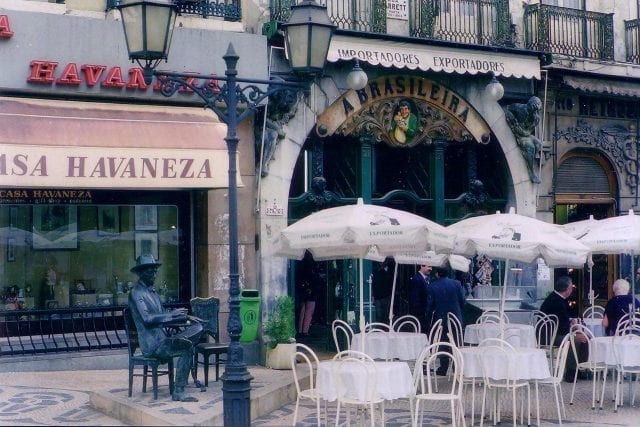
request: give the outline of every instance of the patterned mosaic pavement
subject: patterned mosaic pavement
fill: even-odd
[[[0,425],[22,425],[119,426],[128,424],[94,409],[90,403],[90,393],[96,392],[113,397],[114,401],[123,400],[157,419],[170,421],[174,424],[189,424],[186,419],[204,419],[211,414],[213,405],[219,405],[222,395],[219,383],[202,394],[196,389],[190,391],[201,400],[196,403],[179,403],[170,400],[167,387],[161,384],[158,401],[154,401],[149,394],[141,394],[141,384],[134,384],[134,396],[130,400],[126,395],[126,370],[106,371],[72,371],[29,373],[19,372],[3,373],[0,377]],[[614,414],[611,400],[606,401],[604,410],[591,410],[591,381],[579,381],[576,393],[576,403],[572,406],[566,405],[567,416],[563,424],[574,427],[617,426],[640,426],[640,392],[635,407],[625,406]],[[291,403],[258,418],[251,425],[265,427],[291,426],[295,405]],[[400,400],[385,404],[386,426],[405,426],[411,424],[407,400]],[[260,368],[253,371],[255,379],[252,383],[254,390],[268,390],[273,384],[288,380],[292,377],[289,371],[276,371]],[[541,426],[557,425],[553,393],[541,394]],[[429,408],[425,414],[423,426],[450,425],[448,408],[444,405]],[[302,426],[316,425],[315,405],[303,399],[297,425]],[[327,408],[327,418],[330,425],[335,422],[336,403],[328,403]],[[503,412],[502,425],[511,425],[511,409],[508,405]],[[566,402],[569,398],[570,383],[562,385]],[[149,422],[144,425],[159,424]]]

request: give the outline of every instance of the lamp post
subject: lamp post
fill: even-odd
[[[304,87],[301,83],[279,80],[239,79],[236,67],[239,59],[231,43],[223,57],[226,65],[225,77],[214,77],[216,81],[224,82],[223,86],[213,85],[211,75],[189,74],[153,71],[160,62],[166,59],[179,6],[171,0],[121,0],[117,6],[120,11],[130,60],[137,62],[143,69],[146,83],[150,84],[154,75],[159,79],[162,95],[171,96],[179,90],[188,88],[200,98],[227,126],[226,143],[228,152],[229,266],[229,318],[227,328],[230,338],[228,358],[222,378],[224,424],[230,426],[250,426],[250,383],[252,379],[244,360],[243,349],[239,343],[242,327],[240,319],[238,241],[238,227],[236,166],[238,139],[236,132],[238,124],[254,112],[263,101],[276,92]],[[293,7],[289,22],[285,24],[287,49],[293,71],[304,76],[313,76],[322,71],[325,63],[331,37],[335,27],[330,21],[325,8],[310,0]],[[296,42],[288,43],[289,36]]]

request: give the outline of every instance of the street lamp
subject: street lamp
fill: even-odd
[[[158,78],[163,96],[171,96],[181,89],[191,89],[227,126],[226,143],[228,152],[229,266],[229,318],[227,328],[230,338],[228,358],[222,378],[223,388],[224,426],[250,426],[250,383],[252,378],[247,369],[239,339],[242,328],[240,317],[238,247],[238,227],[236,165],[238,138],[236,134],[238,124],[254,112],[263,101],[276,92],[293,88],[304,89],[300,83],[281,80],[238,79],[236,66],[239,59],[231,43],[223,57],[226,65],[225,77],[196,74],[188,74],[154,71],[155,67],[167,57],[178,7],[172,0],[121,0],[117,7],[120,11],[130,60],[137,62],[144,69],[145,79],[150,85],[153,74]],[[297,73],[310,77],[322,72],[325,63],[334,26],[329,19],[325,7],[320,6],[312,0],[305,0],[300,5],[292,6],[291,19],[284,29],[295,41],[288,44],[291,67]],[[226,82],[220,87],[212,84],[212,80]],[[227,109],[218,107],[223,104]],[[239,110],[239,105],[246,107]]]

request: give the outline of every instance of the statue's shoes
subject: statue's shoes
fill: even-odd
[[[192,396],[186,394],[182,394],[174,393],[172,397],[173,402],[174,401],[187,402],[198,402],[198,399]]]

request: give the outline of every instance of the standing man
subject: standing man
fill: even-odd
[[[138,334],[142,355],[149,357],[155,357],[167,360],[174,357],[178,357],[174,387],[171,398],[175,401],[190,402],[199,401],[194,397],[190,396],[184,392],[193,359],[193,346],[200,338],[203,329],[201,323],[194,323],[175,335],[167,336],[163,328],[166,324],[187,323],[186,309],[165,310],[154,287],[157,270],[160,265],[151,254],[138,256],[136,264],[130,271],[138,275],[139,279],[131,291],[129,297],[129,306]]]
[[[426,308],[427,316],[431,317],[433,323],[441,318],[443,329],[442,335],[446,338],[448,330],[448,313],[452,313],[462,322],[462,309],[465,302],[464,291],[460,281],[452,279],[448,277],[448,269],[437,266],[434,270],[436,279],[431,283],[427,289],[427,303]],[[447,372],[449,364],[449,357],[444,356],[439,358],[440,366],[436,371],[436,375],[444,376]],[[451,343],[459,346],[462,343]]]
[[[558,317],[558,324],[556,336],[553,346],[558,346],[564,338],[570,331],[571,326],[575,323],[575,320],[571,320],[569,314],[569,305],[567,299],[573,292],[573,286],[572,279],[568,276],[559,276],[554,283],[554,292],[550,293],[541,305],[540,310],[546,314],[552,314]],[[565,374],[565,381],[569,382],[573,382],[576,368],[576,361],[571,352],[567,359]],[[576,349],[580,361],[587,361],[588,353],[588,347],[579,343],[587,343],[586,337],[581,334],[575,334],[579,342]]]
[[[393,287],[393,269],[394,263],[393,258],[387,257],[379,266],[372,276],[372,291],[376,313],[376,318],[377,322],[386,323],[389,319],[390,306]]]
[[[422,332],[428,334],[429,319],[427,319],[427,290],[430,280],[429,275],[433,267],[426,265],[421,265],[418,270],[411,279],[409,293],[409,313],[417,318],[420,323]]]

